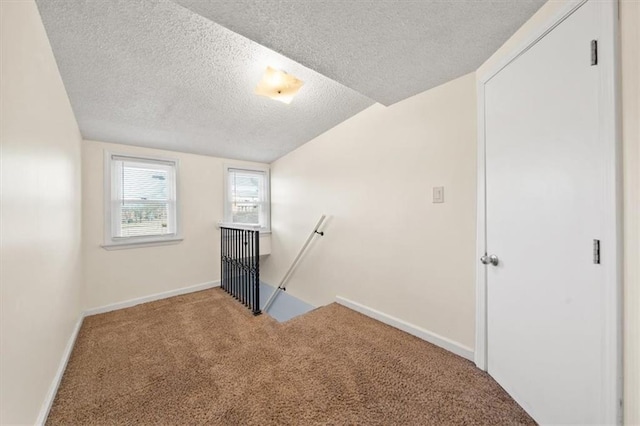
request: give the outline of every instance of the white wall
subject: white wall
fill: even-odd
[[[220,280],[219,230],[214,225],[223,218],[223,164],[259,164],[229,160],[213,157],[90,141],[84,141],[82,155],[83,169],[83,240],[86,285],[84,307],[90,309],[151,295]],[[101,247],[103,243],[104,209],[104,184],[103,157],[105,149],[112,152],[175,158],[180,160],[178,180],[179,202],[184,241],[175,244],[152,247],[143,247],[108,251]]]
[[[640,1],[624,0],[620,3],[621,31],[622,80],[624,193],[625,265],[624,271],[625,325],[624,337],[625,401],[625,423],[640,425]]]
[[[2,1],[2,121],[1,302],[2,306],[0,423],[34,423],[82,307],[92,308],[219,279],[219,235],[214,225],[222,215],[222,159],[95,142],[84,141],[81,161],[80,136],[34,1]],[[325,237],[317,240],[288,285],[290,293],[316,305],[328,303],[338,294],[429,330],[471,348],[474,340],[474,292],[476,99],[475,76],[471,74],[387,108],[375,105],[272,164],[273,255],[264,262],[262,273],[267,282],[277,283],[320,214],[330,214]],[[180,183],[184,242],[174,245],[113,251],[102,250],[103,210],[103,148],[115,151],[181,158]],[[640,264],[639,197],[640,169],[640,70],[640,3],[630,0],[621,1],[625,185],[625,417],[628,424],[640,424]],[[556,12],[561,2],[549,2],[479,70],[492,66],[539,23]],[[445,185],[445,204],[431,204],[431,187]],[[82,220],[85,278],[84,297],[82,301],[81,223]],[[81,213],[80,166],[83,180]]]
[[[423,328],[471,348],[474,342],[475,198],[476,172],[476,115],[475,76],[470,74],[389,107],[374,105],[282,158],[272,164],[272,254],[262,268],[264,280],[276,285],[322,212],[330,216],[325,237],[318,238],[287,286],[289,293],[315,305],[329,304],[339,295]],[[433,204],[431,200],[433,186],[445,186],[445,204]]]
[[[81,183],[81,137],[35,3],[31,0],[0,2],[2,63],[1,74],[1,204],[1,347],[0,424],[33,424],[37,419],[81,310],[80,302],[82,281],[81,258]]]
[[[477,69],[477,74],[481,75],[501,64],[512,51],[520,47],[521,44],[529,40],[534,34],[538,34],[540,26],[564,11],[565,6],[568,0],[549,0],[520,28],[482,65]]]

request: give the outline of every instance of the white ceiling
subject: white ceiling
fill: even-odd
[[[178,3],[222,25],[329,77],[384,105],[389,105],[476,70],[487,59],[525,22],[537,11],[546,0],[295,0],[173,0]]]
[[[348,88],[170,1],[128,0],[36,0],[83,137],[90,139],[254,161],[271,162],[369,106],[373,101]],[[304,81],[304,85],[290,105],[255,95],[254,89],[268,65],[285,71]]]
[[[254,161],[271,162],[376,102],[388,105],[475,70],[483,62],[540,7],[544,0],[426,0],[422,1],[382,0],[343,1],[339,0],[36,0],[83,137],[90,139]],[[306,83],[289,106],[252,93],[267,65],[284,70]]]

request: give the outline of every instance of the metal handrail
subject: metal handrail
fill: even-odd
[[[262,309],[266,312],[270,306],[280,290],[284,289],[284,285],[291,275],[297,264],[308,246],[315,235],[317,234],[324,237],[324,232],[320,231],[319,230],[325,219],[327,215],[323,214],[320,218],[313,230],[298,253],[298,254],[285,274],[277,287],[273,292],[267,301]]]

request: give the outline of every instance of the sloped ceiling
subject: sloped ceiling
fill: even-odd
[[[388,105],[475,70],[483,62],[541,6],[544,0],[403,1],[395,0],[292,0],[36,0],[83,137],[90,139],[254,161],[271,162],[376,102]],[[267,66],[281,69],[304,81],[304,86],[289,106],[252,93]]]
[[[126,0],[37,0],[38,6],[83,137],[89,139],[269,163],[369,106],[373,101],[342,85],[170,1]],[[304,81],[304,85],[290,106],[252,93],[268,65],[281,69]]]
[[[525,22],[541,7],[545,0],[324,0],[301,0],[293,1],[271,0],[174,0],[178,3],[222,25],[329,77],[384,105],[389,105],[476,70],[485,61]]]

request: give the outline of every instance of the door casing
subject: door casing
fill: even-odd
[[[600,20],[602,38],[598,40],[598,65],[601,69],[599,87],[602,110],[599,118],[601,132],[599,136],[606,147],[606,155],[603,159],[606,170],[606,204],[603,208],[606,225],[601,249],[604,257],[613,261],[604,262],[606,293],[606,340],[605,344],[606,382],[603,389],[606,400],[606,417],[613,424],[622,422],[622,233],[622,190],[620,100],[618,0],[597,1],[601,9]],[[542,23],[522,42],[491,68],[477,74],[478,124],[477,229],[476,260],[487,253],[486,204],[485,93],[485,85],[504,68],[534,45],[585,3],[592,0],[570,0],[559,7],[555,14]],[[478,261],[476,271],[476,334],[474,360],[478,368],[487,371],[487,267]]]

